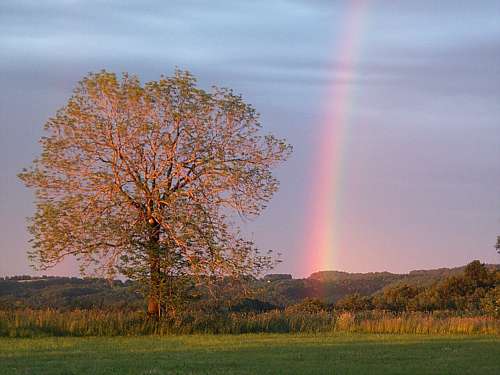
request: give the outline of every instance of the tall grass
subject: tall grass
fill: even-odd
[[[240,313],[218,314],[185,313],[158,321],[148,319],[143,312],[132,312],[85,310],[62,312],[54,310],[19,310],[15,311],[0,311],[0,337],[81,336],[115,336],[187,334],[196,333],[231,334],[268,332],[273,333],[293,333],[338,332],[413,334],[481,334],[500,335],[500,320],[484,316],[461,316],[445,313],[409,313],[397,314],[373,311],[355,313],[322,311],[308,312],[273,311],[261,313]]]

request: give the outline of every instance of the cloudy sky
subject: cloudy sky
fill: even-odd
[[[170,74],[176,66],[194,72],[203,88],[215,85],[231,87],[259,110],[265,130],[286,138],[294,145],[294,155],[277,173],[283,185],[263,215],[243,228],[262,248],[282,251],[284,261],[277,270],[303,276],[317,270],[309,268],[303,244],[308,235],[305,220],[312,191],[318,136],[322,130],[325,111],[336,103],[327,94],[334,87],[348,85],[352,92],[349,124],[343,141],[342,168],[336,178],[336,264],[324,264],[324,268],[363,272],[386,270],[399,273],[414,269],[462,265],[472,260],[500,263],[492,245],[500,231],[500,2],[483,0],[401,1],[368,0],[359,2],[364,14],[358,33],[355,69],[347,74],[340,48],[346,35],[344,28],[355,1],[258,0],[204,1],[72,1],[54,0],[42,1],[4,0],[0,2],[0,229],[0,275],[31,273],[26,256],[29,246],[24,219],[33,213],[33,196],[15,177],[40,151],[37,143],[46,119],[65,103],[77,81],[88,72],[104,69],[138,74],[143,81],[157,79],[161,73]],[[71,273],[75,266],[68,264],[53,272]]]

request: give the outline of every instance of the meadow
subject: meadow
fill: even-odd
[[[0,338],[0,373],[4,375],[25,374],[97,374],[212,374],[423,374],[500,374],[500,340],[499,336],[457,335],[404,335],[338,334],[274,334],[159,336],[125,337],[59,337],[15,339],[11,338]]]
[[[160,320],[150,319],[141,311],[117,311],[83,310],[64,311],[50,310],[25,310],[0,311],[0,337],[20,338],[58,336],[90,337],[95,336],[133,336],[156,335],[162,336],[190,334],[235,334],[258,333],[326,333],[425,334],[465,334],[500,335],[500,319],[479,315],[468,316],[463,313],[449,312],[433,312],[429,313],[415,312],[394,313],[382,311],[368,311],[356,312],[320,310],[316,311],[276,310],[258,313],[211,313],[189,312],[181,313],[171,317],[165,317]]]

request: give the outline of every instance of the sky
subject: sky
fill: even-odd
[[[331,269],[353,272],[389,271],[394,272],[463,265],[475,259],[490,263],[500,263],[500,258],[493,247],[500,230],[500,1],[422,0],[310,1],[306,0],[154,1],[2,0],[0,4],[0,239],[0,275],[37,274],[30,268],[26,253],[29,247],[25,218],[34,213],[33,195],[15,176],[37,156],[44,123],[66,102],[77,82],[89,72],[103,69],[137,74],[144,82],[171,74],[176,67],[191,71],[204,89],[214,85],[230,87],[258,110],[265,131],[287,139],[294,147],[293,157],[275,172],[282,186],[260,218],[243,224],[244,232],[262,248],[281,252],[283,261],[275,271],[303,277],[315,271]],[[314,217],[310,202],[327,198],[315,195],[318,173],[330,167],[329,160],[318,161],[319,144],[324,135],[335,137],[335,131],[326,132],[328,113],[343,104],[349,116],[342,126],[341,145],[328,194],[334,210],[331,231],[335,238],[333,246],[317,250],[335,254],[322,264],[311,262],[310,222]],[[68,262],[53,270],[53,274],[76,274],[75,264]],[[342,103],[331,93],[342,88],[350,93]],[[341,52],[352,37],[352,53],[347,55]],[[353,32],[346,31],[354,16],[358,24]]]

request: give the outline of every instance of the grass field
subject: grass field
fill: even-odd
[[[11,339],[0,338],[0,375],[17,374],[65,374],[231,374],[500,374],[500,337],[484,336],[443,336],[344,334],[328,335],[251,334],[247,335],[201,335],[164,337],[62,338]]]

